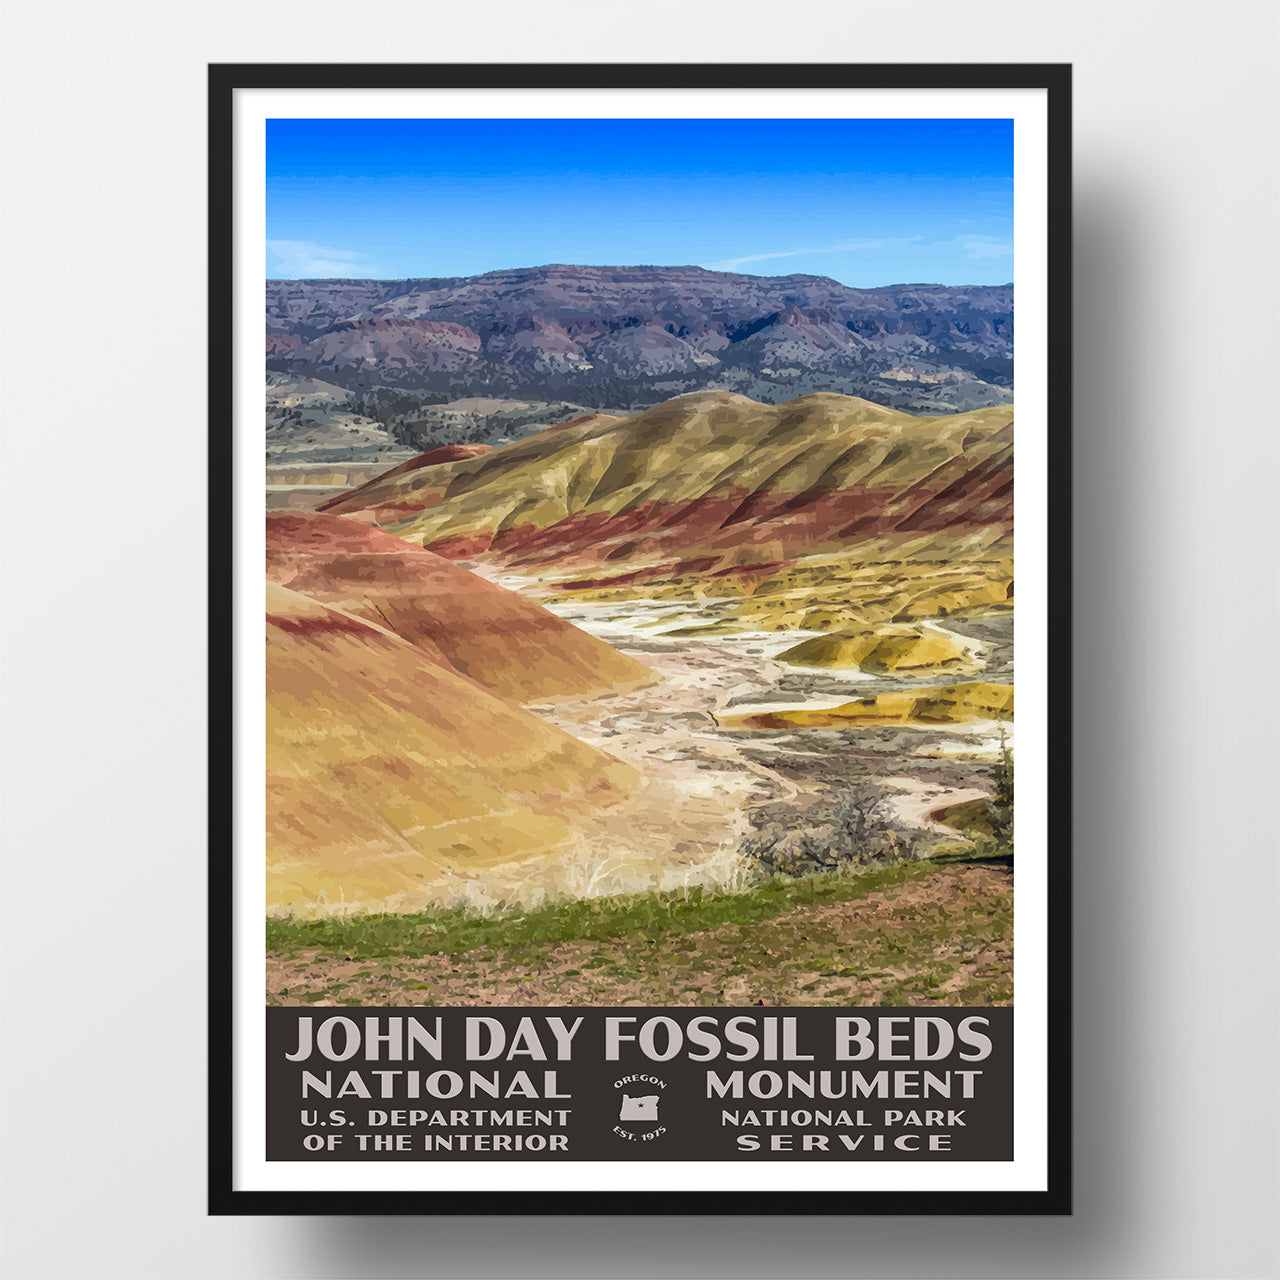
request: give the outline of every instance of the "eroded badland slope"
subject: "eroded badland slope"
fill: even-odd
[[[451,558],[472,558],[587,599],[722,599],[724,615],[763,630],[860,630],[877,623],[1008,610],[1012,596],[1013,407],[934,417],[913,417],[848,396],[821,393],[772,407],[726,392],[686,395],[623,419],[575,421],[474,458],[382,478],[328,503],[326,510],[367,520]]]
[[[348,907],[403,912],[477,893],[488,904],[722,883],[706,867],[741,873],[740,843],[753,826],[822,833],[822,807],[851,784],[878,787],[894,822],[937,835],[933,811],[985,795],[985,766],[1004,745],[1012,716],[1013,408],[1007,405],[922,419],[843,394],[814,394],[772,406],[720,391],[688,394],[627,416],[585,415],[492,449],[461,444],[428,452],[331,499],[319,513],[279,512],[268,518],[271,908],[278,912],[322,915]]]
[[[647,667],[555,616],[532,600],[495,585],[433,553],[368,525],[325,514],[273,513],[267,517],[267,575],[270,580],[387,629],[429,653],[438,653],[458,672],[503,695],[520,702],[593,697],[634,688],[657,679]]]
[[[451,874],[559,853],[580,843],[598,814],[621,801],[639,782],[632,768],[573,738],[458,672],[442,652],[433,653],[387,628],[271,582],[267,586],[267,908],[305,913],[346,903],[390,909],[428,904]]]

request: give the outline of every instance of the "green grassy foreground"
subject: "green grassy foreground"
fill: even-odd
[[[460,910],[267,922],[271,1003],[389,1004],[722,1003],[1004,1003],[1012,998],[1012,852],[986,841],[971,851],[871,868],[834,871],[801,879],[776,878],[738,893],[670,892],[562,902],[481,917]]]
[[[876,889],[899,884],[936,872],[941,866],[967,865],[1011,856],[1011,850],[998,849],[898,863],[882,867],[843,869],[797,879],[778,877],[738,893],[708,893],[700,888],[581,900],[568,900],[484,916],[461,910],[332,917],[314,920],[268,919],[266,933],[267,951],[281,953],[316,949],[353,957],[466,953],[479,948],[505,951],[515,960],[533,959],[546,946],[567,942],[649,940],[658,935],[670,938],[724,925],[751,925],[778,916],[797,906],[852,901]]]

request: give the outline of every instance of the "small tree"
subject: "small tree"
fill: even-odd
[[[862,784],[844,788],[838,793],[832,811],[832,819],[837,829],[847,840],[855,852],[864,847],[872,830],[884,826],[888,815],[881,791],[873,785]]]
[[[872,782],[862,782],[844,787],[837,793],[831,809],[831,819],[844,860],[866,865],[881,862],[894,862],[911,855],[912,843],[910,838],[893,827],[893,813],[882,788]]]

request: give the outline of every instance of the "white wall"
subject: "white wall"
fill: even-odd
[[[63,3],[4,8],[5,262],[3,535],[5,855],[6,1274],[16,1277],[648,1276],[1251,1277],[1275,1276],[1275,901],[1277,7],[1270,3],[640,3]],[[206,1219],[204,1215],[203,800],[204,69],[207,61],[524,61],[1073,61],[1077,69],[1078,385],[1078,1214],[1071,1220],[560,1221]]]

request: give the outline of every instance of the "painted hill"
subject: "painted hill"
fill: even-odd
[[[464,675],[444,656],[387,628],[269,581],[267,588],[267,903],[269,913],[315,914],[348,906],[393,910],[426,906],[447,876],[565,853],[591,841],[599,813],[622,801],[639,780],[630,767],[562,732]]]
[[[484,444],[457,444],[438,447],[416,456],[401,463],[384,474],[391,476],[397,476],[426,467],[440,465],[445,463],[465,460],[482,455],[490,450],[491,446]]]
[[[850,392],[915,413],[942,412],[1009,402],[1013,368],[1013,286],[957,287],[913,283],[859,290],[818,275],[754,276],[691,267],[550,265],[445,279],[267,281],[266,298],[268,368],[275,374],[335,384],[353,393],[385,425],[415,396],[423,405],[472,397],[567,400],[598,409],[646,407],[679,394],[718,387],[772,403],[819,391]]]
[[[877,537],[1012,529],[1012,407],[921,419],[845,395],[811,395],[774,407],[721,391],[684,396],[619,420],[583,419],[470,459],[380,479],[325,504],[330,512],[354,514],[452,557],[487,555],[518,565],[573,562],[607,568],[621,565],[659,567],[663,573],[709,573],[771,564]],[[600,574],[603,586],[616,572]]]
[[[772,406],[722,391],[682,396],[625,418],[581,418],[469,459],[381,478],[326,502],[323,509],[373,523],[450,558],[476,560],[541,579],[546,588],[597,601],[636,597],[705,601],[709,613],[703,631],[750,629],[858,632],[883,624],[1009,611],[1013,598],[1013,406],[928,417],[912,416],[854,397],[823,393]]]
[[[501,588],[435,554],[368,525],[330,515],[279,512],[267,515],[267,579],[392,633],[420,649],[433,660],[517,702],[545,702],[565,698],[584,698],[636,688],[657,679],[650,669],[555,616],[535,602]]]

